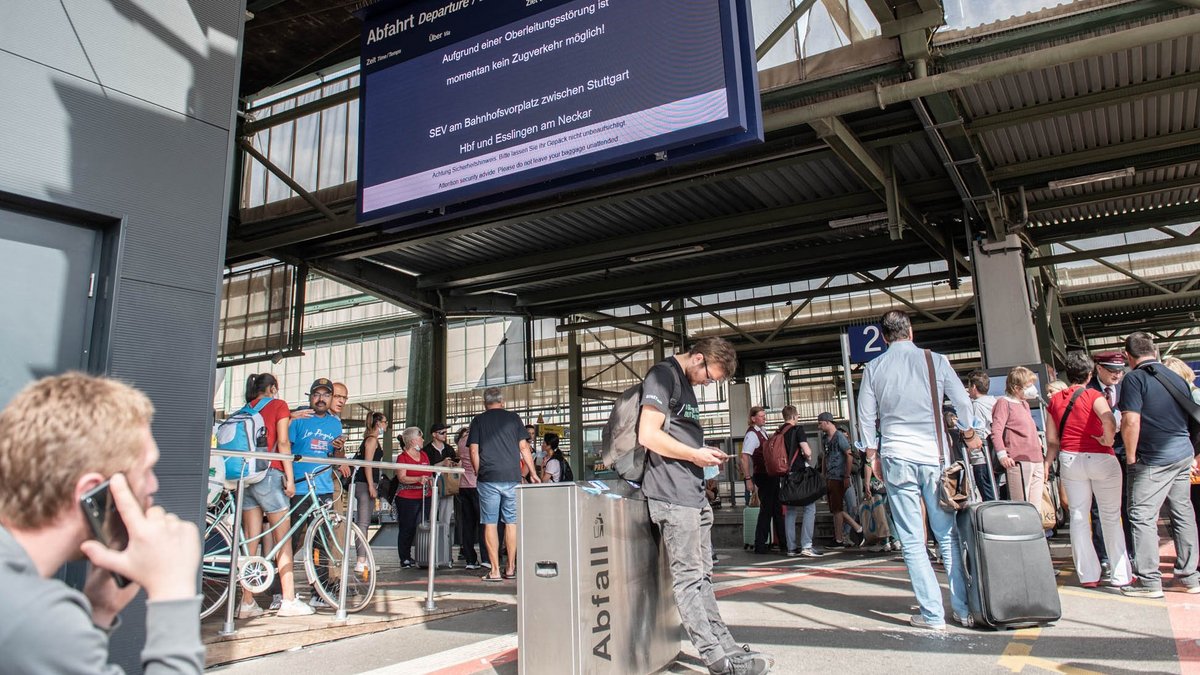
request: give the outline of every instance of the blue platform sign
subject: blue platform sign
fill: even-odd
[[[882,336],[882,327],[878,324],[847,326],[847,332],[850,350],[850,359],[852,363],[865,363],[869,362],[886,351],[887,345]]]

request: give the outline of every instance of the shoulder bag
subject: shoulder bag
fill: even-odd
[[[945,454],[945,432],[941,412],[941,406],[937,396],[937,383],[931,350],[925,349],[925,355],[930,389],[934,423],[939,456],[939,465],[942,469],[938,485],[938,502],[943,509],[953,512],[965,508],[971,500],[966,475],[968,469],[964,461],[955,458],[947,465]]]

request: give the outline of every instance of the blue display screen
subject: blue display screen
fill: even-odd
[[[762,139],[748,9],[742,0],[439,0],[394,6],[376,4],[364,14],[358,189],[360,222],[372,222],[466,203],[484,196],[553,189],[566,177],[586,171],[594,179],[596,169],[667,150],[709,150]]]

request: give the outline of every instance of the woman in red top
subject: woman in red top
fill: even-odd
[[[272,462],[265,476],[258,482],[244,487],[243,504],[243,520],[246,540],[253,542],[249,547],[249,556],[258,555],[260,544],[264,553],[273,545],[271,535],[255,541],[262,531],[263,513],[274,529],[273,534],[277,540],[290,530],[289,498],[296,493],[291,462]],[[291,454],[289,435],[290,410],[286,402],[278,398],[279,383],[271,373],[251,374],[247,380],[245,396],[248,405],[255,406],[265,398],[269,401],[259,412],[264,422],[268,448],[275,452]],[[293,554],[290,538],[285,537],[276,559],[282,595],[278,616],[298,616],[312,614],[313,610],[296,597],[294,585]],[[250,592],[244,590],[242,602],[238,610],[238,618],[253,618],[264,613]]]
[[[395,497],[398,531],[398,553],[404,568],[415,567],[415,562],[412,558],[412,545],[422,514],[428,515],[430,508],[430,488],[433,472],[416,469],[399,469],[396,473],[396,478],[399,484]],[[420,427],[407,427],[400,436],[404,448],[395,461],[401,464],[412,464],[431,465],[430,459],[422,449],[424,441]]]
[[[1097,503],[1104,540],[1112,569],[1111,582],[1113,586],[1126,586],[1132,582],[1131,566],[1127,556],[1120,516],[1122,478],[1119,464],[1112,448],[1116,432],[1115,417],[1102,392],[1086,387],[1094,369],[1094,363],[1085,351],[1069,353],[1066,360],[1066,373],[1071,386],[1049,398],[1046,425],[1048,449],[1045,466],[1047,472],[1057,456],[1070,510],[1070,530],[1073,560],[1081,585],[1090,588],[1098,587],[1102,569],[1092,538],[1090,509],[1094,495]]]

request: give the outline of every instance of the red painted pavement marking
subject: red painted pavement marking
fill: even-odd
[[[1197,643],[1200,638],[1200,596],[1194,596],[1166,588],[1165,596],[1169,621],[1175,642],[1182,675],[1200,675],[1200,647]],[[1172,571],[1175,560],[1174,542],[1169,540],[1160,546],[1160,566],[1165,576]]]
[[[435,671],[428,675],[469,675],[493,669],[497,666],[517,661],[517,648],[512,648],[494,654]]]

